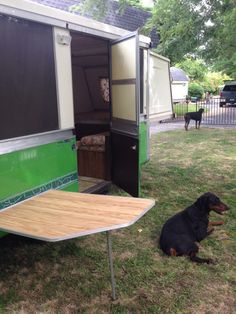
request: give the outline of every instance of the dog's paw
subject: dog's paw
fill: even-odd
[[[209,221],[209,226],[217,226],[222,225],[226,222],[222,221],[211,221],[210,223]]]
[[[208,228],[207,231],[207,235],[209,235],[216,229],[214,228]]]
[[[216,226],[225,224],[225,222],[223,221],[217,221],[217,223],[216,221],[214,225]]]

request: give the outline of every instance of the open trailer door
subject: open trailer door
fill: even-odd
[[[159,121],[167,119],[173,117],[172,95],[171,90],[170,67],[170,60],[166,58],[151,51],[149,51],[149,116],[150,120]]]
[[[140,96],[139,89],[140,82],[139,75],[140,71],[139,66],[139,42],[138,33],[133,33],[123,38],[112,42],[111,47],[111,90],[112,108],[111,131],[112,161],[112,181],[118,186],[133,196],[139,196],[139,107],[139,100]]]

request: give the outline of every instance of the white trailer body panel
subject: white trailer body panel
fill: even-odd
[[[69,31],[65,29],[54,27],[53,31],[54,39],[54,50],[55,66],[56,74],[57,92],[59,124],[59,129],[70,129],[74,128],[74,114],[73,101],[72,78],[71,55],[71,39]]]
[[[150,51],[149,58],[149,116],[150,120],[159,121],[172,117],[173,113],[172,99],[171,88],[169,65],[169,59],[163,57]]]

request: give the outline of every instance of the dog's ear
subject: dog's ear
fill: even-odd
[[[202,211],[206,208],[207,203],[207,199],[203,196],[202,196],[198,198],[195,203],[198,209]]]

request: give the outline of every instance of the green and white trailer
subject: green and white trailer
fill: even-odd
[[[140,166],[149,159],[149,124],[151,118],[156,121],[171,117],[172,109],[169,69],[169,60],[153,53],[150,49],[150,39],[140,35],[73,14],[24,0],[0,0],[0,180],[0,210],[49,189],[59,189],[77,192],[80,186],[77,141],[87,135],[105,133],[109,143],[106,147],[108,159],[103,159],[103,165],[106,169],[106,178],[135,197],[140,194]],[[99,169],[102,162],[92,158],[93,150],[82,160],[89,163],[88,169]],[[95,187],[92,191],[97,192]]]

